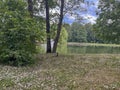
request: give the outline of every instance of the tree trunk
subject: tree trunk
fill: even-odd
[[[64,3],[64,0],[61,0],[60,15],[59,20],[59,21],[57,29],[57,33],[54,41],[53,49],[53,53],[56,53],[58,43],[60,36],[62,26],[63,16]]]
[[[28,10],[30,14],[30,15],[33,19],[33,4],[32,0],[28,0]]]
[[[46,12],[46,27],[47,39],[47,46],[46,53],[51,53],[51,44],[50,31],[50,26],[49,13],[49,9],[48,0],[45,0],[45,4]]]

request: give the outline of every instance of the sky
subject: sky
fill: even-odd
[[[87,9],[87,11],[81,12],[78,11],[83,18],[85,19],[84,22],[89,22],[93,24],[94,24],[96,19],[97,19],[96,11],[98,7],[98,0],[85,0],[85,2],[86,3],[82,4],[82,8],[83,7]],[[70,15],[71,14],[66,14],[63,21],[64,22],[71,24],[72,23],[75,21],[75,17]],[[88,5],[86,4],[89,3]]]

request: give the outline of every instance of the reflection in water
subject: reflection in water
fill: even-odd
[[[100,54],[104,53],[113,54],[120,54],[120,47],[113,47],[99,46],[68,46],[68,53],[72,53],[81,54],[87,54],[85,53],[92,54]]]

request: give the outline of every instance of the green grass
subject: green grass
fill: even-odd
[[[72,42],[68,42],[68,45],[73,46],[98,46],[111,47],[120,47],[120,45],[118,44],[106,44],[94,43],[80,43]]]
[[[39,60],[36,64],[36,65],[29,67],[22,67],[16,68],[18,67],[4,66],[0,65],[0,87],[1,88],[0,90],[120,90],[120,55],[118,54],[91,54],[65,55],[60,55],[57,57],[52,54],[48,54],[46,55],[38,55],[38,60]]]
[[[14,86],[15,83],[11,80],[13,79],[7,78],[2,78],[0,81],[0,87],[1,89],[5,89],[5,88]]]

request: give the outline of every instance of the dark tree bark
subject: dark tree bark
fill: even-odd
[[[28,0],[28,10],[30,14],[30,15],[33,19],[33,4],[32,0]]]
[[[59,20],[59,22],[57,28],[57,33],[54,41],[53,52],[54,53],[56,53],[58,43],[60,36],[62,26],[63,16],[64,3],[64,0],[61,0],[60,15]]]
[[[47,39],[47,48],[46,53],[51,53],[51,44],[50,31],[50,26],[49,13],[49,9],[48,0],[45,0],[45,4],[46,12],[46,27]]]

